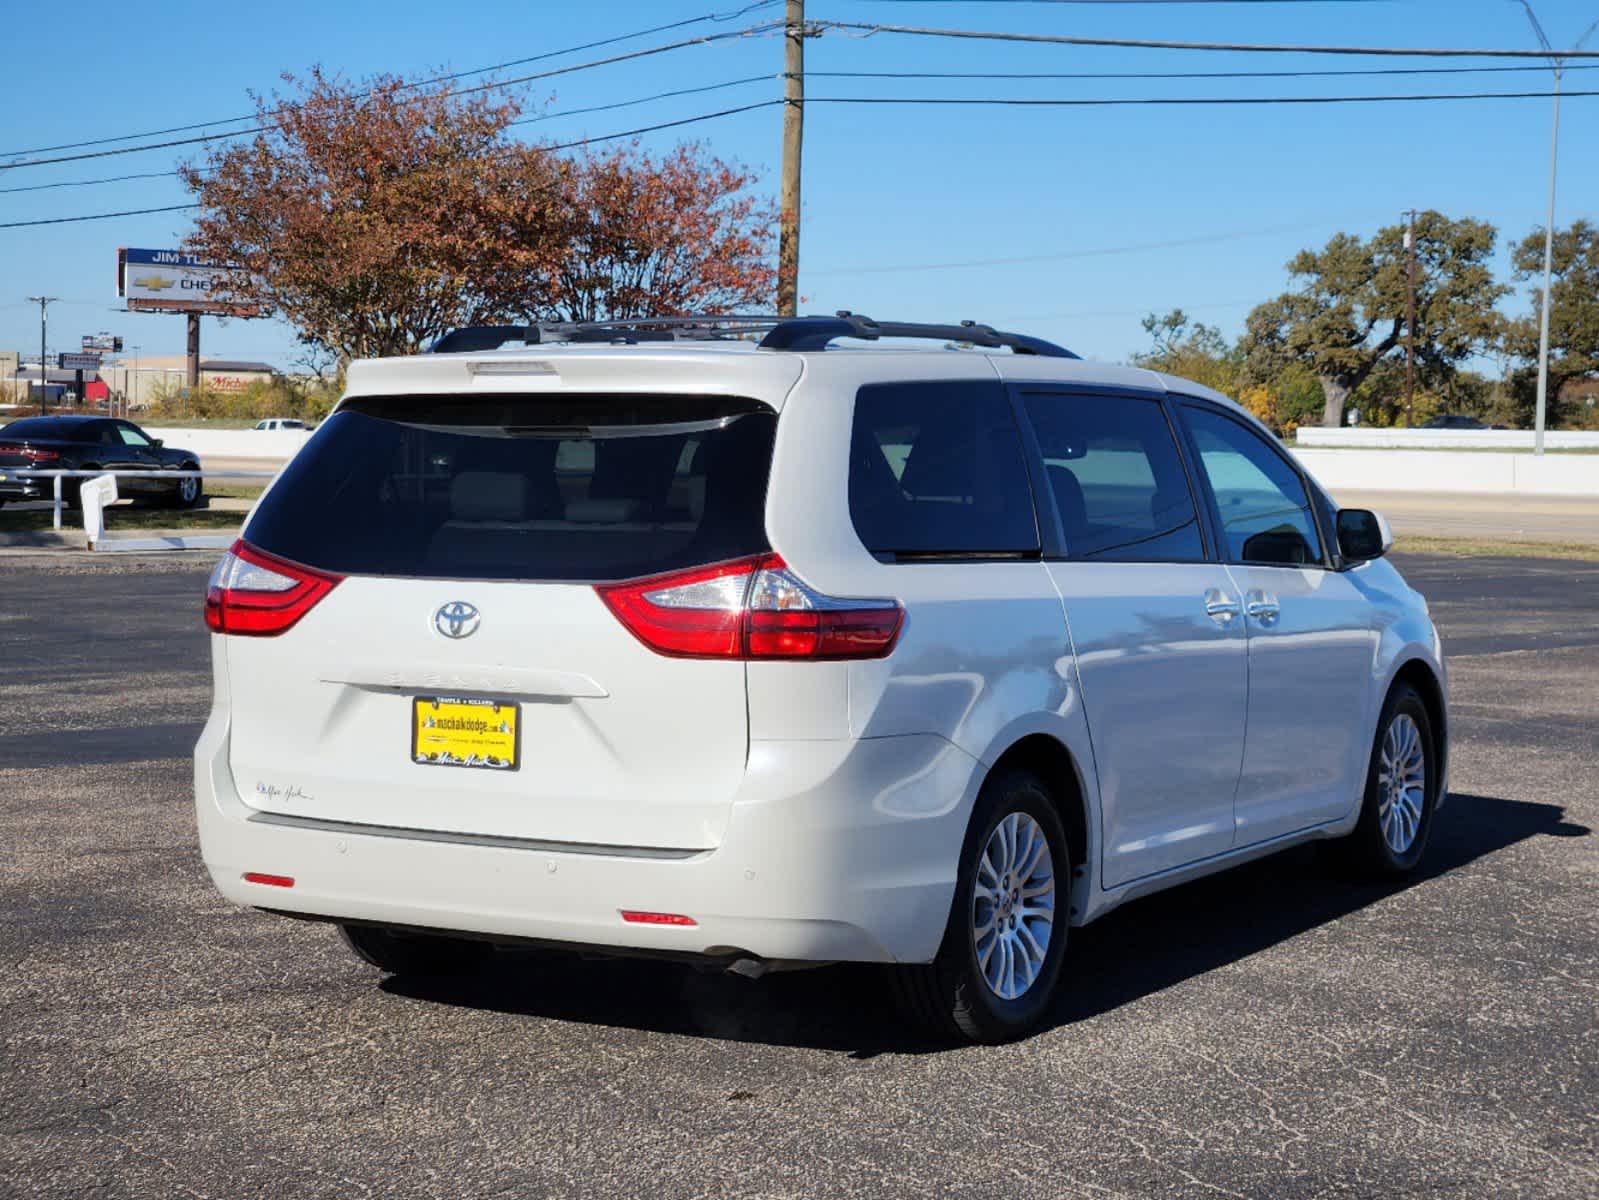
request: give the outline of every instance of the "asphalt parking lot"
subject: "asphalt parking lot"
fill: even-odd
[[[804,1196],[1181,1197],[1599,1196],[1599,693],[1599,563],[1408,557],[1400,565],[1430,597],[1452,660],[1453,784],[1420,879],[1399,890],[1348,884],[1305,848],[1129,906],[1075,935],[1067,965],[1073,983],[1044,1033],[1005,1048],[937,1048],[907,1035],[868,970],[840,968],[748,981],[656,964],[517,957],[483,980],[419,987],[385,983],[344,949],[331,929],[229,907],[211,889],[195,849],[188,755],[209,703],[210,679],[198,604],[209,559],[55,558],[0,560],[0,831],[0,1195],[128,1197]]]

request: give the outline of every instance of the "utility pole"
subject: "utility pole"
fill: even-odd
[[[801,176],[804,109],[804,41],[806,36],[804,0],[786,0],[784,86],[784,109],[779,224],[779,261],[777,311],[780,316],[791,317],[797,315],[800,236]]]
[[[1555,215],[1561,91],[1563,78],[1564,58],[1554,50],[1543,30],[1528,0],[1520,0],[1541,47],[1549,57],[1554,77],[1553,106],[1549,175],[1548,207],[1545,234],[1540,322],[1539,356],[1535,414],[1534,455],[1543,455],[1547,405],[1552,263],[1552,249]],[[1595,20],[1570,49],[1578,51],[1599,28],[1599,20]]]
[[[1561,84],[1563,74],[1559,61],[1555,59],[1553,114],[1549,171],[1548,206],[1545,231],[1540,322],[1539,354],[1535,410],[1534,455],[1542,456],[1544,449],[1547,403],[1553,237],[1555,220]]]
[[[47,306],[60,298],[41,295],[26,298],[31,302],[39,303],[40,310],[40,415],[46,415],[47,387],[46,337],[47,317]]]
[[[186,378],[188,389],[198,388],[200,371],[200,313],[191,311],[187,315]]]
[[[1406,394],[1405,427],[1409,428],[1412,424],[1415,383],[1415,340],[1417,259],[1416,240],[1416,210],[1408,210],[1409,225],[1403,239],[1407,255],[1407,306],[1406,329]]]

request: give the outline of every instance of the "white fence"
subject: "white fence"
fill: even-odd
[[[1336,428],[1305,426],[1297,429],[1296,440],[1299,446],[1312,447],[1510,450],[1532,451],[1534,443],[1534,432],[1524,430],[1459,430],[1358,427]],[[1545,435],[1546,449],[1599,449],[1599,431],[1548,431]]]
[[[1538,494],[1599,496],[1599,454],[1535,455],[1528,453],[1465,453],[1437,450],[1308,448],[1294,447],[1295,455],[1325,487],[1336,493],[1339,489],[1504,494]]]
[[[145,482],[150,480],[152,471],[58,470],[31,469],[6,472],[13,478],[49,478],[53,480],[53,529],[61,530],[64,505],[63,480],[73,478],[84,479],[78,492],[88,549],[103,551],[139,551],[177,549],[227,548],[234,541],[235,534],[189,534],[152,537],[108,537],[105,531],[104,510],[119,498],[116,483],[117,477],[136,477]],[[269,481],[277,471],[160,471],[159,479],[203,478],[209,475],[224,475],[230,478],[258,478]]]
[[[201,458],[260,459],[280,462],[292,458],[311,436],[311,430],[262,431],[195,427],[155,427],[146,431],[162,439],[164,445],[192,451]]]

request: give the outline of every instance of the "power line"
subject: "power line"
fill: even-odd
[[[1070,251],[944,262],[807,269],[806,276],[852,275],[967,269],[1091,258],[1159,250],[1174,249],[1319,229],[1339,222],[1333,219],[1303,222],[1246,230]]]
[[[773,79],[775,74],[768,74],[744,77],[696,87],[677,89],[607,104],[548,112],[508,123],[507,128],[517,127],[553,119],[613,110],[655,102],[666,99],[727,89]],[[69,180],[11,188],[0,188],[0,194],[8,194],[107,184],[156,178],[179,178],[181,173],[175,170],[166,170],[92,179]]]
[[[880,33],[935,37],[1086,46],[1243,52],[1442,57],[1544,57],[1543,51],[1472,49],[1320,46],[1187,42],[979,31],[833,21],[816,22],[817,29],[852,30],[869,36]],[[463,95],[498,87],[505,87],[686,47],[781,28],[781,23],[768,23],[722,34],[713,34],[585,63],[455,91],[451,95]],[[726,20],[766,6],[773,0],[763,0],[727,14],[710,14],[559,50],[405,85],[410,88],[524,64],[707,20]],[[224,140],[265,131],[265,126],[246,129],[0,165],[4,170]],[[101,145],[147,135],[131,134],[8,153],[14,155]],[[155,130],[148,137],[253,119],[243,116]],[[1571,51],[1566,58],[1599,58],[1599,51]],[[1115,0],[1119,2],[1175,2],[1179,0]],[[1268,0],[1226,0],[1230,2],[1257,3]],[[281,107],[266,114],[271,117],[285,110]]]
[[[1068,312],[1021,314],[985,313],[989,321],[996,324],[1003,322],[1034,322],[1067,320],[1142,317],[1148,315],[1154,304],[1139,309],[1121,310],[1111,310],[1097,309]],[[1186,312],[1192,311],[1196,312],[1226,309],[1252,308],[1262,303],[1259,295],[1244,299],[1181,304],[1181,308]]]
[[[31,220],[18,222],[0,223],[0,229],[5,229],[71,223],[186,210],[198,208],[198,204],[188,204],[129,210],[115,212]]]
[[[1248,53],[1292,53],[1359,56],[1436,57],[1547,58],[1544,50],[1505,49],[1368,47],[1318,45],[1198,42],[1116,38],[969,30],[835,21],[820,21],[815,24],[822,30],[851,30],[870,36],[883,33],[914,36],[1080,46]],[[1565,58],[1599,58],[1599,51],[1571,51],[1561,53]]]
[[[708,21],[726,21],[775,4],[778,0],[758,0],[732,12],[706,14],[535,55],[404,84],[400,90],[412,89],[546,60]],[[214,126],[257,120],[258,114],[251,114],[174,126],[142,132],[5,152],[0,152],[0,158],[109,144],[114,142],[161,136]],[[290,106],[280,106],[266,114],[273,117]],[[357,99],[372,93],[368,90],[356,94]]]
[[[1070,72],[808,71],[808,77],[816,78],[1021,80],[1144,80],[1360,77],[1546,72],[1547,66],[1520,66],[1431,67],[1261,71],[1115,72]],[[1599,70],[1599,64],[1587,64],[1565,68],[1572,71]]]
[[[597,136],[537,147],[542,152],[555,151],[637,136],[646,133],[684,126],[769,107],[782,103],[780,99],[769,99],[701,115],[648,125]],[[192,210],[201,207],[198,203],[190,203],[114,212],[0,223],[0,229],[7,229],[82,222],[133,216]]]
[[[753,83],[771,81],[779,76],[774,72],[768,72],[760,75],[749,76],[701,86],[677,89],[622,101],[543,113],[536,116],[510,122],[507,127],[515,127],[538,123],[548,120],[614,110],[684,96],[728,89]]]
[[[768,99],[707,114],[649,125],[591,138],[586,138],[539,147],[542,151],[554,151],[635,136],[651,132],[688,125],[769,107],[783,103],[780,99]],[[1566,93],[1573,96],[1579,93]]]
[[[1544,66],[1428,67],[1268,71],[1170,72],[1067,72],[807,71],[809,78],[1025,80],[1138,80],[1324,78],[1544,72]],[[606,104],[548,112],[508,123],[508,129],[559,118],[620,109],[677,97],[744,86],[774,78],[770,72],[691,88],[676,89]],[[179,172],[172,170],[126,174],[102,178],[64,181],[0,189],[0,195],[163,178],[178,178]],[[1599,71],[1599,63],[1567,67],[1572,71]],[[1520,93],[1501,93],[1519,99]],[[1484,93],[1479,98],[1487,98],[1494,94]],[[1231,103],[1223,98],[1214,103]],[[860,100],[856,102],[892,102]]]
[[[1522,92],[1449,93],[1349,96],[1247,97],[1032,98],[890,97],[809,97],[806,104],[1053,107],[1075,107],[1241,105],[1302,105],[1522,99],[1547,99],[1556,94],[1552,91]],[[1565,98],[1599,96],[1599,90],[1562,92]]]
[[[72,180],[10,188],[0,188],[0,194],[23,193],[69,187],[89,186],[155,178],[176,178],[179,172],[167,170],[123,175],[103,178],[80,180]]]
[[[975,97],[808,97],[809,104],[896,105],[1003,107],[1090,107],[1308,105],[1550,98],[1553,91],[1498,92],[1274,97],[1109,97],[1085,98]],[[538,147],[547,150],[558,150],[686,125],[778,104],[782,100],[772,99],[615,133]],[[555,118],[628,107],[676,96],[718,90],[766,80],[773,76],[763,74],[695,88],[679,89],[621,102],[547,114],[510,123],[517,126]],[[1,189],[4,194],[179,176],[174,170]],[[0,224],[0,228],[100,219],[100,215]],[[108,217],[150,212],[175,211],[188,205],[103,214]],[[1599,90],[1562,92],[1568,98],[1599,97]]]
[[[542,79],[651,56],[691,46],[702,45],[748,36],[781,28],[781,23],[765,23],[723,33],[709,34],[595,60],[452,91],[448,96],[460,96],[513,86]],[[53,157],[33,159],[12,163],[0,163],[0,171],[70,162],[231,139],[268,131],[270,127],[262,125],[240,130]]]
[[[1016,3],[1075,5],[1188,5],[1192,6],[1205,5],[1273,4],[1344,3],[1389,3],[1393,0],[875,0],[879,3],[946,3],[979,4]]]

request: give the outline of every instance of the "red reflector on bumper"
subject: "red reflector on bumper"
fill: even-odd
[[[621,916],[625,922],[658,925],[685,926],[694,926],[698,923],[690,917],[678,914],[625,910],[621,910]]]
[[[245,882],[274,887],[291,888],[295,885],[292,877],[254,872],[247,872],[242,876]]]

